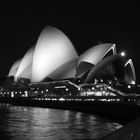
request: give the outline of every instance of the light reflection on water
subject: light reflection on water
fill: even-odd
[[[95,115],[73,111],[65,110],[52,109],[44,108],[22,107],[18,106],[13,106],[2,104],[0,104],[0,140],[32,140],[62,140],[69,139],[67,140],[77,139],[81,140],[82,139],[91,139],[100,137],[109,132],[110,132],[118,127],[121,127],[121,125],[114,123]]]

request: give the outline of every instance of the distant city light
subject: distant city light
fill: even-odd
[[[79,86],[78,88],[79,92],[81,89]]]
[[[29,94],[25,93],[25,97],[28,97],[28,95]]]
[[[103,82],[102,78],[100,81]]]
[[[57,86],[54,88],[66,88],[66,86]]]
[[[108,89],[111,89],[111,86],[108,86]]]
[[[131,81],[131,84],[135,85],[135,81]]]
[[[121,52],[120,54],[123,58],[126,54],[125,52]]]
[[[60,98],[59,101],[64,101],[65,99],[64,98]]]
[[[11,95],[12,99],[14,96],[13,92]]]
[[[67,91],[70,89],[66,88],[66,92]]]
[[[131,85],[128,85],[129,90],[131,87]]]

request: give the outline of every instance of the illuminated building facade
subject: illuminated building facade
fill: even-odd
[[[81,55],[79,56],[76,50],[71,42],[66,35],[56,28],[48,26],[43,29],[35,46],[30,48],[27,52],[22,59],[20,59],[14,63],[8,75],[14,77],[13,86],[9,89],[6,90],[2,88],[1,93],[7,96],[13,97],[17,96],[22,97],[42,97],[40,98],[49,97],[59,98],[62,97],[68,97],[69,99],[73,96],[79,97],[87,97],[98,96],[105,97],[109,96],[114,98],[118,97],[123,96],[123,93],[115,88],[115,84],[116,85],[123,83],[127,84],[127,85],[136,83],[136,78],[135,71],[132,60],[130,59],[126,62],[122,56],[117,53],[115,44],[105,43],[99,44],[89,49]]]

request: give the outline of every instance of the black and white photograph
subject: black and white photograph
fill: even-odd
[[[0,8],[0,140],[140,140],[140,43],[140,38],[139,23],[140,15],[135,5],[117,7],[109,6],[107,7],[94,4],[89,7],[85,6],[76,5],[72,7],[61,6],[57,5],[48,5],[41,8],[37,7],[15,8],[11,6],[10,8]]]

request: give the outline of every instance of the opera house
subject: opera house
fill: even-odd
[[[95,84],[104,84],[113,87],[113,88],[118,85],[132,85],[136,83],[136,78],[135,71],[133,63],[131,59],[127,60],[119,54],[117,52],[115,44],[109,43],[103,43],[92,47],[80,55],[77,52],[72,43],[66,35],[58,29],[50,26],[46,26],[43,30],[39,36],[36,44],[28,50],[24,57],[19,59],[14,63],[9,72],[8,77],[13,79],[13,81],[7,89],[13,93],[17,90],[21,93],[26,91],[28,89],[33,94],[38,92],[42,93],[46,92],[50,93],[59,92],[64,94],[69,91],[69,95],[74,94],[78,94],[78,91],[82,91],[89,87],[88,91],[94,89]],[[101,91],[105,89],[104,85]]]
[[[116,45],[111,43],[102,43],[92,47],[88,49],[83,54],[79,55],[71,42],[67,36],[62,32],[58,29],[53,27],[47,26],[43,30],[39,36],[37,43],[30,48],[23,57],[18,59],[12,66],[6,78],[3,82],[0,82],[0,102],[9,105],[25,106],[40,107],[73,110],[91,113],[104,116],[124,123],[128,122],[137,118],[140,116],[140,85],[138,89],[138,87],[136,83],[136,78],[135,71],[133,63],[131,59],[126,59],[123,54],[117,53]],[[136,92],[137,88],[139,92]]]

